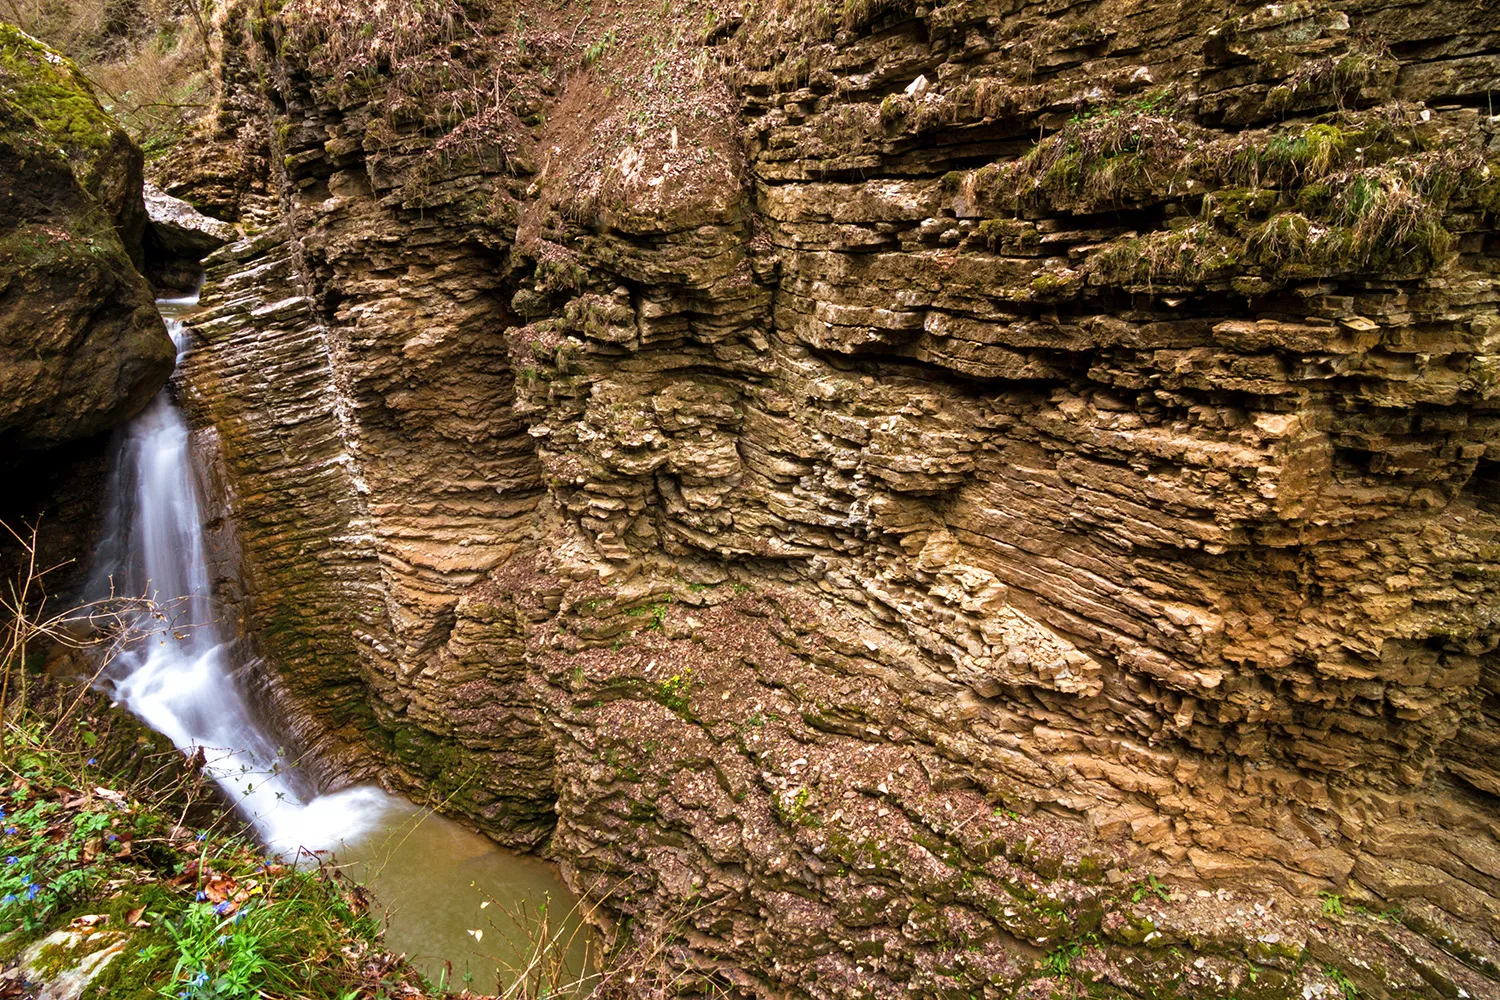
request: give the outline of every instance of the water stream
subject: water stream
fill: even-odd
[[[125,646],[110,666],[107,679],[117,700],[181,749],[203,748],[208,773],[234,802],[270,849],[292,859],[304,851],[330,851],[351,875],[369,885],[387,916],[387,946],[407,954],[434,981],[498,993],[508,980],[506,970],[521,967],[543,909],[550,911],[549,931],[571,934],[577,923],[565,919],[574,901],[552,868],[539,860],[507,852],[482,837],[370,784],[324,792],[304,770],[288,765],[273,734],[251,700],[244,641],[223,620],[213,596],[188,425],[167,388],[128,427],[119,441],[105,533],[96,561],[93,589],[131,595],[153,594],[170,605],[170,618],[187,626],[153,634]],[[183,320],[197,305],[195,297],[158,302],[181,358],[191,334]],[[570,950],[576,969],[582,969],[582,934]]]

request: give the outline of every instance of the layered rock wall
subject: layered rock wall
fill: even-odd
[[[389,25],[353,1],[226,17],[227,114],[259,137],[275,202],[239,201],[268,228],[215,256],[188,376],[196,419],[217,428],[249,573],[249,616],[304,706],[334,726],[329,747],[409,789],[435,789],[444,806],[510,844],[546,845],[633,955],[677,985],[755,995],[1308,995],[1349,986],[1371,996],[1485,995],[1496,988],[1497,498],[1497,129],[1485,96],[1500,71],[1500,36],[1483,5],[1073,6],[885,5],[826,22],[790,4],[739,19],[709,6],[670,20],[634,7],[475,21],[468,10],[406,11]]]

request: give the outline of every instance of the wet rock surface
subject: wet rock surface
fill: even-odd
[[[396,50],[354,48],[337,29],[360,5],[291,4],[270,30],[242,13],[224,24],[229,76],[220,131],[263,136],[266,196],[235,195],[251,236],[215,252],[185,376],[189,408],[217,436],[247,572],[247,614],[288,690],[351,762],[434,798],[500,840],[550,851],[630,952],[681,988],[796,996],[1483,996],[1497,990],[1497,475],[1497,135],[1482,91],[1500,70],[1500,35],[1480,5],[1204,7],[1120,3],[1060,10],[973,3],[905,8],[778,36],[771,18],[731,21],[654,64],[612,64],[546,22],[438,46],[417,17]],[[420,118],[410,87],[473,71],[506,99],[459,121]]]

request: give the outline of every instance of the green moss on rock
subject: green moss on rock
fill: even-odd
[[[69,160],[81,185],[112,219],[133,259],[139,264],[138,245],[144,233],[145,212],[140,193],[143,157],[124,129],[103,110],[82,72],[72,60],[12,25],[0,23],[0,99],[12,113],[0,117],[0,142],[43,143]]]
[[[146,218],[142,189],[142,155],[126,133],[102,110],[74,63],[18,29],[0,23],[0,350],[7,362],[0,367],[0,444],[27,449],[44,448],[106,431],[142,408],[169,377],[175,352],[152,302],[154,293],[140,273]]]
[[[68,150],[98,150],[109,145],[118,126],[108,117],[91,94],[88,83],[74,62],[14,26],[0,23],[0,92],[27,111],[47,136]]]

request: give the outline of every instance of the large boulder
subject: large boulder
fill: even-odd
[[[151,239],[165,253],[201,259],[214,250],[239,238],[237,230],[231,224],[202,214],[188,202],[175,197],[148,183],[144,189],[145,199],[151,227]]]
[[[120,423],[142,408],[168,379],[175,352],[154,304],[152,289],[139,271],[147,216],[142,196],[142,152],[100,106],[74,63],[15,27],[0,23],[0,460],[94,435]]]

